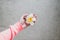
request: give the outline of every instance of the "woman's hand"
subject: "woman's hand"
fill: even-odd
[[[36,14],[25,14],[21,17],[20,22],[23,26],[25,28],[31,25],[34,25],[35,21],[36,23],[37,18]]]

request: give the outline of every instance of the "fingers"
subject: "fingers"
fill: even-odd
[[[26,21],[26,16],[27,18],[28,14],[24,14],[23,16],[23,20]]]
[[[23,18],[24,22],[26,25],[27,26],[31,25],[28,23],[26,23],[26,19],[28,15],[29,14],[24,14]]]

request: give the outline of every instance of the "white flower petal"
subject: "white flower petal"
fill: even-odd
[[[36,18],[33,18],[33,21],[36,21]]]
[[[31,17],[33,17],[33,14],[28,15]]]
[[[26,17],[28,18],[33,17],[33,14],[31,14]]]
[[[33,21],[32,23],[31,21],[30,25],[34,25]]]

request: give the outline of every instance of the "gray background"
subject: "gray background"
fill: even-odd
[[[38,15],[38,19],[35,25],[31,27],[29,27],[19,33],[14,39],[15,40],[60,40],[60,0],[0,0],[0,31],[2,31],[10,27],[8,26],[15,23],[16,23],[24,13],[30,13],[28,14],[33,13],[34,13]]]

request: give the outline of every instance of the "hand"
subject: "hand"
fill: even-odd
[[[22,16],[20,20],[20,22],[23,26],[24,28],[30,26],[30,25],[34,25],[35,21],[36,23],[37,18],[36,14],[28,14],[30,15],[26,14]]]

